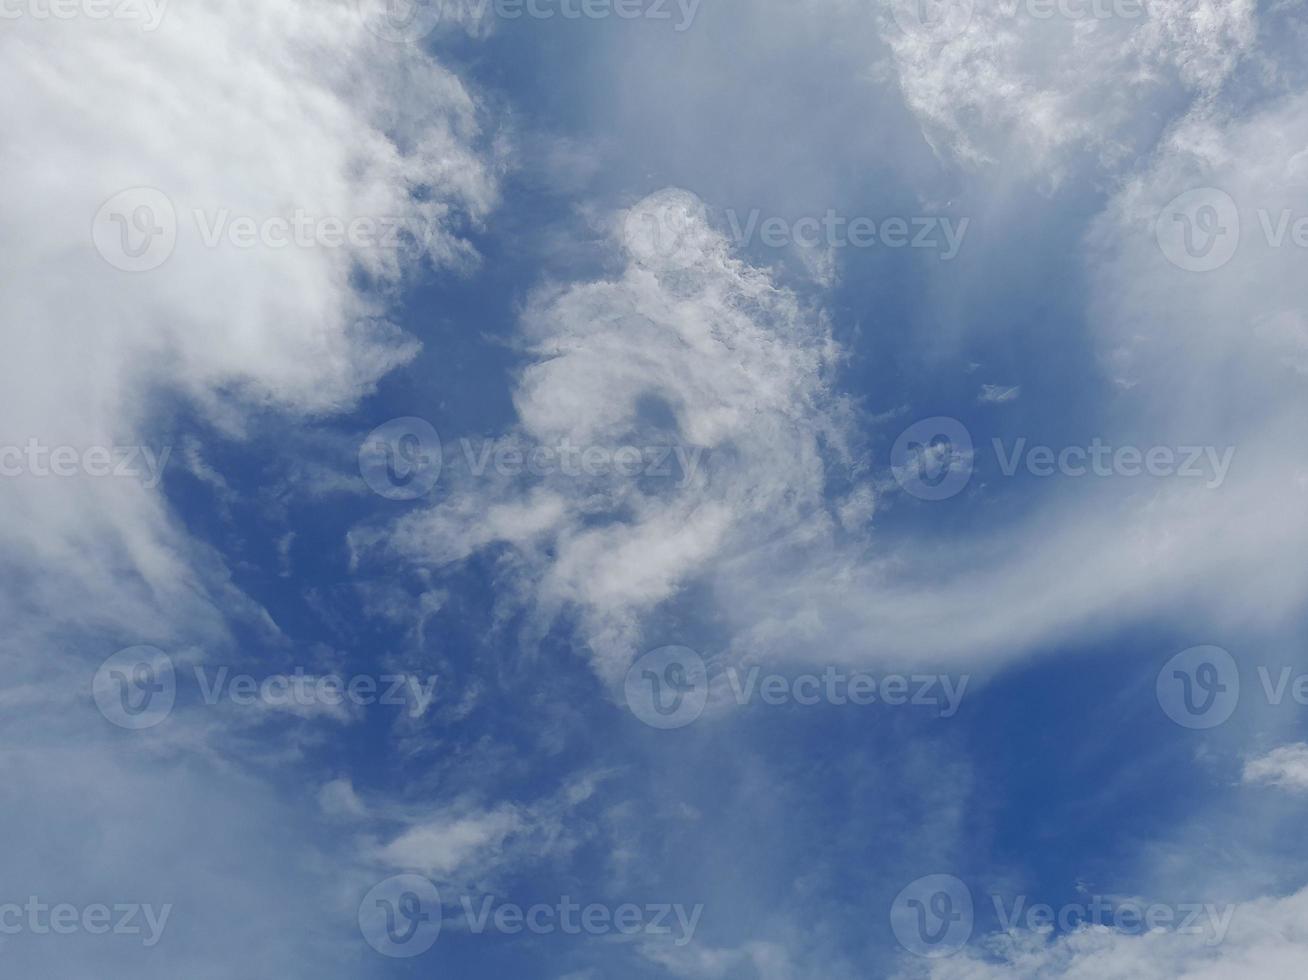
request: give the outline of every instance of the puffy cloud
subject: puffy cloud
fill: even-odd
[[[225,0],[216,4],[166,6],[156,28],[124,18],[10,19],[0,42],[0,118],[6,131],[7,212],[0,243],[11,276],[0,302],[7,351],[0,446],[161,446],[170,398],[189,399],[230,432],[239,433],[245,407],[321,415],[348,407],[384,373],[413,356],[417,344],[385,321],[385,296],[421,260],[462,268],[476,260],[458,228],[482,216],[495,201],[493,171],[481,149],[477,102],[457,79],[416,47],[388,44],[367,30],[352,3]],[[5,461],[25,471],[0,482],[7,515],[0,540],[11,555],[33,570],[22,590],[36,608],[76,606],[82,617],[129,623],[151,620],[150,605],[163,595],[191,622],[202,618],[192,598],[203,587],[159,495],[126,478],[44,477],[13,455]],[[396,227],[412,233],[391,242]]]
[[[1296,743],[1277,748],[1262,756],[1248,760],[1243,769],[1243,782],[1253,784],[1265,784],[1293,792],[1308,792],[1308,744]]]
[[[693,195],[670,189],[640,201],[619,221],[626,267],[617,279],[540,291],[523,314],[522,343],[533,360],[522,372],[513,396],[520,423],[511,437],[525,456],[541,447],[562,455],[529,484],[491,471],[478,478],[445,470],[453,488],[447,501],[403,519],[382,537],[390,548],[420,563],[449,563],[492,545],[509,545],[521,554],[531,599],[546,620],[568,607],[581,611],[584,633],[606,674],[625,668],[641,630],[641,619],[691,580],[772,536],[827,536],[834,522],[827,509],[825,461],[847,459],[846,411],[828,386],[837,353],[824,318],[759,270],[735,259]],[[626,446],[641,453],[629,479],[611,478]],[[356,547],[377,543],[376,533],[355,532]],[[594,454],[595,476],[588,476],[586,452]]]
[[[234,587],[220,557],[190,539],[166,504],[163,489],[178,404],[189,404],[215,426],[239,437],[251,412],[314,417],[348,408],[418,347],[385,319],[388,304],[409,274],[434,266],[459,272],[477,261],[462,233],[496,202],[494,148],[485,145],[475,96],[419,47],[388,44],[368,30],[350,1],[220,0],[214,3],[156,5],[159,21],[91,17],[86,4],[69,19],[39,18],[34,4],[7,18],[0,36],[0,115],[7,202],[0,243],[8,275],[0,299],[6,357],[0,420],[6,585],[0,607],[9,625],[0,652],[8,680],[6,836],[28,842],[5,861],[5,899],[171,901],[176,908],[163,944],[145,959],[123,945],[6,941],[5,960],[16,971],[211,977],[239,972],[332,975],[351,970],[333,942],[302,941],[343,910],[313,825],[258,775],[259,748],[244,756],[221,714],[180,711],[154,733],[119,732],[98,715],[90,697],[91,674],[115,648],[141,642],[222,644],[233,619],[274,644],[282,640],[270,619]],[[212,477],[200,456],[181,445],[170,464]],[[141,475],[104,475],[122,462]],[[391,228],[411,232],[393,247]],[[292,843],[279,828],[301,827]]]
[[[1222,3],[1205,0],[1159,0],[1089,3],[1036,0],[956,0],[934,5],[891,0],[882,17],[882,30],[907,104],[921,120],[925,134],[939,150],[970,164],[1001,162],[1057,184],[1069,167],[1069,150],[1089,151],[1106,164],[1118,164],[1147,149],[1157,135],[1157,123],[1138,110],[1142,102],[1203,104],[1219,89],[1242,57],[1252,50],[1256,36],[1256,7],[1253,0]]]

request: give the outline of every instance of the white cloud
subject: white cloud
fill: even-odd
[[[349,0],[220,0],[169,4],[155,31],[124,19],[7,17],[0,35],[0,128],[4,129],[5,219],[0,228],[6,285],[0,294],[6,365],[0,401],[0,447],[167,447],[180,401],[235,437],[242,435],[247,411],[313,417],[351,407],[387,371],[412,357],[418,345],[386,322],[387,305],[408,275],[433,266],[460,271],[477,260],[460,231],[495,204],[494,152],[481,137],[478,101],[420,48],[388,45],[366,30]],[[350,928],[351,909],[336,923],[340,869],[318,858],[322,841],[311,821],[264,781],[271,756],[295,774],[299,745],[248,746],[222,715],[179,710],[154,733],[120,733],[99,716],[87,692],[95,665],[119,647],[142,642],[223,644],[231,620],[243,619],[258,639],[280,642],[275,624],[236,589],[217,554],[189,539],[158,490],[124,477],[27,474],[0,478],[0,543],[9,571],[0,610],[10,625],[0,643],[0,665],[25,706],[7,722],[5,835],[26,843],[3,862],[6,886],[46,900],[171,901],[177,906],[159,956],[143,961],[123,945],[5,943],[6,964],[19,973],[221,976],[256,973],[339,975],[356,972],[323,923]],[[103,204],[136,186],[165,194],[176,220],[175,251],[156,269],[128,273],[97,253],[120,231],[131,249],[168,239],[137,234],[172,223],[166,207],[92,224]],[[322,221],[322,246],[204,244],[211,222],[292,218],[298,212]],[[335,247],[329,227],[356,217],[402,221],[421,232],[421,248]],[[171,465],[212,477],[201,457],[179,449]]]
[[[1266,784],[1292,792],[1308,792],[1308,744],[1297,743],[1279,747],[1260,757],[1248,760],[1244,766],[1242,778],[1245,783],[1256,784]]]
[[[521,552],[530,594],[545,621],[567,607],[582,611],[584,635],[607,676],[624,669],[640,634],[642,617],[730,555],[774,535],[825,535],[834,521],[826,509],[824,459],[845,457],[847,433],[841,403],[830,393],[828,377],[837,355],[825,319],[759,271],[730,256],[725,240],[705,222],[700,202],[687,193],[670,189],[645,199],[621,218],[626,267],[618,279],[541,291],[523,316],[523,343],[534,360],[522,373],[514,395],[523,447],[676,447],[683,454],[665,459],[670,472],[645,479],[591,481],[561,472],[549,473],[529,491],[492,475],[460,482],[455,474],[449,500],[401,521],[384,537],[390,548],[420,563],[450,563],[492,544],[509,544]],[[356,532],[353,541],[362,550],[379,539],[373,532]]]
[[[889,14],[895,7],[910,8],[908,0],[890,0],[882,16],[882,36],[890,48],[905,101],[920,119],[928,139],[941,150],[968,164],[1001,163],[1056,185],[1067,173],[1069,151],[1089,152],[1106,164],[1124,163],[1148,148],[1157,134],[1140,105],[1179,97],[1200,104],[1218,90],[1240,59],[1253,48],[1256,32],[1254,0],[1150,0],[1144,3],[1100,4],[1101,8],[1137,10],[1141,16],[1086,17],[1032,17],[1028,0],[957,0],[946,7],[975,8],[965,29],[957,32],[904,31]],[[1089,4],[1062,4],[1071,8],[1090,10]]]
[[[1095,925],[1056,937],[1025,930],[991,938],[987,953],[968,951],[949,958],[905,964],[901,977],[928,977],[932,980],[1033,980],[1051,978],[1074,980],[1220,980],[1235,976],[1257,977],[1261,980],[1293,980],[1301,975],[1308,952],[1308,930],[1303,926],[1308,909],[1308,889],[1282,898],[1264,898],[1237,906],[1223,942],[1210,945],[1202,935],[1186,935],[1173,930],[1130,934]]]

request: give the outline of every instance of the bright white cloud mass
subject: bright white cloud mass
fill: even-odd
[[[1259,0],[936,0],[927,3],[369,0],[17,2],[0,7],[4,387],[0,394],[0,550],[3,566],[0,708],[0,975],[75,977],[600,977],[1291,978],[1308,962],[1308,851],[1300,840],[1308,770],[1304,381],[1308,370],[1308,71],[1303,3]]]

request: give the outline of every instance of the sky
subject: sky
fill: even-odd
[[[0,0],[0,283],[5,372],[0,405],[0,973],[33,978],[614,978],[974,980],[1300,978],[1308,961],[1308,612],[1308,435],[1308,25],[1296,0]]]

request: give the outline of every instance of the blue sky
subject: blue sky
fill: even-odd
[[[3,662],[0,959],[15,976],[694,978],[1292,978],[1308,956],[1308,856],[1299,833],[1308,785],[1304,442],[1308,172],[1302,2],[1184,0],[576,2],[222,0],[207,4],[16,0],[0,28],[7,380],[0,429]]]

